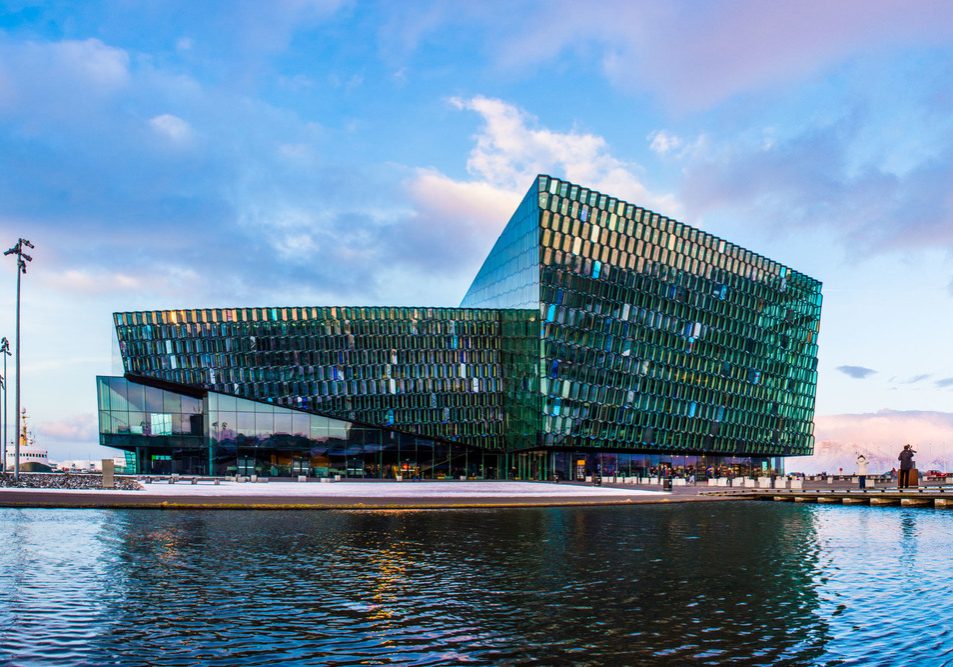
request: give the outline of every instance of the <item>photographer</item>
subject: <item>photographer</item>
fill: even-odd
[[[916,452],[910,444],[906,444],[898,457],[900,464],[898,483],[898,489],[909,488],[910,484],[910,472],[913,468],[913,459]]]

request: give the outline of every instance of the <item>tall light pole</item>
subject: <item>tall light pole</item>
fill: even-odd
[[[15,246],[4,252],[4,256],[13,254],[17,255],[17,289],[16,312],[16,379],[15,398],[16,422],[14,456],[14,480],[19,481],[19,459],[20,441],[19,437],[21,416],[20,409],[20,361],[21,355],[20,332],[20,298],[21,276],[26,273],[26,267],[28,262],[32,261],[32,257],[24,252],[24,246],[28,248],[35,248],[29,240],[19,238]]]
[[[6,468],[7,446],[7,431],[9,426],[7,416],[7,390],[6,386],[7,374],[7,357],[11,355],[9,341],[5,336],[0,341],[0,353],[3,357],[3,372],[2,381],[0,381],[0,392],[2,392],[2,420],[0,420],[0,434],[2,434],[2,450],[3,458],[2,469],[5,474]]]
[[[0,444],[0,456],[2,456],[2,464],[0,464],[0,477],[6,474],[6,456],[7,448],[4,428],[3,427],[3,423],[2,412],[0,412],[0,433],[3,437],[2,444]],[[5,376],[0,376],[0,396],[5,403]]]

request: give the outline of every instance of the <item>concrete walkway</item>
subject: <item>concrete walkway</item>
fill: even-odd
[[[185,480],[174,484],[154,482],[137,491],[46,489],[0,489],[0,507],[105,507],[166,508],[383,509],[603,505],[682,501],[699,497],[648,490],[537,482],[500,481],[420,482],[353,482],[309,483],[287,482],[247,483],[201,481],[194,485]]]

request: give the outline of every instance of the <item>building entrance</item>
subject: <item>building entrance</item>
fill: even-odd
[[[256,463],[255,458],[247,456],[238,456],[236,463],[236,471],[238,475],[246,476],[256,475],[255,467]]]
[[[585,457],[576,456],[574,459],[575,463],[574,474],[574,479],[578,481],[584,481],[586,476],[586,461]]]
[[[292,460],[291,469],[292,476],[308,475],[310,471],[310,463],[309,459],[297,457]]]
[[[516,455],[515,479],[523,480],[549,480],[552,467],[549,462],[550,455],[544,451],[534,451],[530,452],[523,452]]]

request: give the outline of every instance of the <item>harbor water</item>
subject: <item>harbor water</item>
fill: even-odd
[[[953,511],[928,509],[830,506],[740,501],[603,508],[349,512],[327,511],[0,510],[0,665],[262,665],[278,663],[316,665],[730,664],[827,664],[953,665],[953,557]]]

